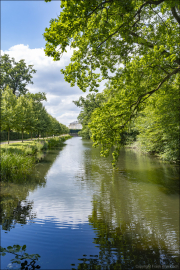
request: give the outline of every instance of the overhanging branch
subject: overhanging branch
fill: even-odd
[[[171,77],[179,72],[180,72],[180,66],[177,67],[179,68],[177,68],[172,72],[165,77],[164,78],[158,85],[156,88],[141,95],[139,97],[137,101],[131,105],[131,109],[134,105],[135,106],[132,113],[133,114],[138,107],[140,103],[142,103],[148,98],[161,87],[164,83],[165,82],[171,78],[169,77]]]
[[[179,24],[180,24],[180,17],[177,13],[175,7],[172,7],[171,10],[174,17]]]

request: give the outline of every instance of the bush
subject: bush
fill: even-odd
[[[49,139],[45,141],[48,145],[48,147],[49,149],[57,147],[62,146],[64,141],[72,137],[70,136],[62,136],[64,137],[59,137],[49,138]]]

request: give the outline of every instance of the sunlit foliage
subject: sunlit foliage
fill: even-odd
[[[142,122],[148,120],[144,127],[155,118],[158,110],[158,119],[161,126],[166,117],[161,121],[159,115],[168,113],[162,109],[168,106],[161,105],[168,100],[171,104],[170,93],[176,80],[180,71],[179,44],[180,6],[178,0],[130,0],[126,1],[112,0],[108,1],[98,0],[86,0],[82,1],[76,0],[71,1],[61,0],[61,6],[62,10],[58,18],[51,20],[49,28],[46,28],[44,35],[46,42],[45,53],[57,62],[70,46],[73,50],[70,64],[66,66],[62,72],[66,81],[73,86],[76,84],[83,91],[98,91],[99,83],[104,79],[108,80],[107,87],[103,94],[106,101],[92,113],[89,125],[91,136],[95,144],[102,146],[102,155],[107,156],[112,146],[116,147],[113,156],[115,166],[122,143],[122,133],[127,132],[139,116],[147,115]],[[167,145],[162,147],[159,150],[164,158],[170,157],[177,146],[177,137],[178,129],[176,121],[176,117],[173,111],[178,109],[170,105],[168,110],[172,110],[172,114],[171,120],[175,126],[175,134],[172,144],[170,139],[171,135],[167,135],[169,129],[162,128],[161,142],[167,141]],[[156,109],[155,111],[150,104],[151,97],[153,97]],[[148,131],[147,141],[152,134],[150,129],[146,129],[146,136]],[[173,90],[174,96],[178,99],[178,91]],[[172,159],[176,159],[178,154],[175,154]],[[152,151],[153,146],[146,150]],[[164,95],[162,99],[161,94],[164,90]],[[141,145],[143,144],[141,136]]]

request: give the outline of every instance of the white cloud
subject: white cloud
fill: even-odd
[[[77,119],[80,109],[76,107],[72,101],[74,100],[78,100],[80,96],[87,96],[76,86],[71,88],[69,83],[65,82],[64,78],[60,71],[60,69],[64,68],[69,62],[72,54],[72,50],[68,49],[66,54],[64,54],[60,61],[54,62],[51,58],[46,56],[43,48],[30,49],[28,45],[20,44],[12,47],[8,50],[4,51],[1,51],[2,55],[6,53],[12,57],[17,61],[24,59],[27,65],[33,65],[37,72],[37,73],[33,75],[33,79],[34,85],[28,85],[29,91],[33,93],[41,92],[45,92],[47,97],[47,102],[44,102],[44,105],[49,113],[63,124],[67,125],[71,122]]]
[[[75,118],[76,120],[79,114],[79,112],[75,112],[75,111],[71,113],[67,113],[60,115],[62,116],[57,117],[57,120],[60,122],[62,122],[62,119],[68,123],[70,123],[74,121]]]
[[[81,177],[85,178],[85,169],[84,165],[82,152],[78,151],[82,144],[80,138],[74,138],[66,142],[65,150],[60,151],[60,152],[50,168],[50,170],[43,169],[43,173],[45,173],[46,177],[46,188],[42,187],[30,192],[25,201],[34,201],[33,208],[33,213],[35,213],[37,217],[37,220],[32,220],[37,223],[39,219],[41,223],[47,220],[55,220],[58,227],[72,226],[73,227],[80,224],[88,223],[88,217],[92,212],[92,201],[93,197],[94,189],[89,190],[85,183],[83,183],[83,187],[77,178],[83,176]],[[38,171],[41,171],[42,165],[39,164]]]

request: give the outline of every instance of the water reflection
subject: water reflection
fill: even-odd
[[[36,214],[32,212],[33,206],[33,201],[30,202],[26,201],[20,201],[9,199],[11,200],[6,200],[5,205],[3,202],[2,207],[1,220],[2,230],[10,231],[10,229],[14,228],[16,223],[25,224],[26,224],[28,220],[31,220],[36,217]]]
[[[96,233],[96,238],[94,238],[94,242],[100,249],[98,258],[81,259],[82,263],[79,265],[78,269],[91,269],[90,266],[94,265],[98,265],[102,267],[108,267],[106,269],[133,269],[137,265],[155,265],[170,265],[176,267],[178,266],[178,256],[173,256],[164,243],[163,239],[159,240],[155,234],[152,235],[150,240],[146,233],[142,234],[138,233],[139,231],[139,224],[123,224],[119,227],[117,227],[112,224],[106,222],[106,219],[103,215],[102,211],[100,212],[98,208],[98,204],[94,202],[94,207],[92,215],[89,217],[89,221]],[[84,268],[86,264],[88,267]]]
[[[1,247],[0,250],[0,255],[3,256],[8,255],[6,254],[11,255],[11,262],[8,264],[6,269],[12,269],[31,270],[39,269],[41,268],[39,264],[37,264],[37,262],[40,257],[40,255],[38,254],[28,254],[26,251],[26,245],[21,246],[19,245],[12,245],[14,246],[9,246],[6,248]]]
[[[78,184],[77,186],[75,176],[77,173],[84,173],[83,162],[83,158],[82,154],[83,150],[82,144],[78,137],[68,141],[66,146],[65,151],[58,151],[58,157],[53,163],[53,165],[49,171],[46,176],[47,180],[46,188],[38,190],[34,192],[30,192],[28,199],[34,201],[34,210],[36,211],[38,219],[46,221],[55,221],[57,226],[62,229],[62,228],[73,227],[73,229],[78,228],[79,224],[83,224],[88,223],[88,216],[91,212],[91,193],[87,190],[80,190]]]
[[[179,182],[179,166],[169,164],[158,159],[152,156],[144,155],[140,152],[129,149],[121,149],[119,158],[118,165],[116,172],[116,177],[120,179],[126,179],[132,182],[151,184],[155,185],[162,192],[170,195],[173,194],[179,194],[180,187]],[[112,157],[104,158],[100,157],[100,148],[92,148],[92,143],[86,139],[82,141],[84,148],[84,168],[85,174],[76,176],[83,181],[83,179],[89,179],[89,184],[106,175],[104,178],[108,177],[113,178],[111,177],[114,173],[111,165]]]
[[[25,200],[29,194],[29,192],[33,192],[39,188],[45,187],[46,183],[46,176],[53,163],[58,155],[59,151],[55,152],[49,151],[48,155],[44,162],[36,165],[34,173],[30,179],[22,181],[15,180],[14,182],[5,182],[1,181],[0,186],[1,190],[0,213],[0,223],[2,226],[2,230],[10,231],[10,229],[15,228],[16,223],[25,224],[30,220],[36,218],[36,214],[33,210],[33,206],[34,202],[33,200]]]
[[[78,269],[91,269],[89,265],[110,266],[106,269],[127,269],[122,266],[132,269],[136,265],[166,265],[177,266],[179,253],[179,195],[178,197],[179,180],[176,167],[166,164],[147,156],[139,155],[131,151],[122,150],[119,162],[119,169],[113,173],[110,164],[110,158],[102,161],[99,157],[99,149],[90,148],[84,151],[84,161],[85,174],[76,177],[79,185],[94,191],[92,203],[93,207],[92,215],[89,216],[89,222],[93,227],[97,236],[93,241],[100,249],[99,258],[81,258],[82,263],[79,264]],[[84,141],[85,148],[88,148],[89,141]]]
[[[166,162],[163,162],[152,156],[144,155],[139,152],[131,150],[131,149],[121,150],[122,154],[119,161],[119,166],[122,162],[122,158],[125,157],[125,162],[124,171],[120,172],[131,181],[136,181],[146,183],[150,183],[156,185],[160,191],[170,195],[179,193],[179,166],[170,164]]]
[[[4,247],[18,242],[21,246],[25,241],[28,247],[27,254],[38,253],[41,257],[40,265],[44,269],[135,269],[137,265],[143,265],[152,264],[157,266],[161,264],[176,266],[178,261],[179,234],[179,200],[176,168],[160,162],[152,158],[134,153],[130,150],[122,150],[119,162],[119,169],[114,172],[111,165],[111,159],[100,158],[99,149],[92,148],[90,141],[83,141],[79,138],[74,138],[66,142],[66,146],[62,151],[56,150],[50,151],[43,162],[37,165],[37,171],[39,176],[24,184],[20,183],[3,183],[1,192],[3,196],[2,204],[3,230],[8,230],[16,224],[15,229],[2,232],[2,243]],[[3,266],[9,263],[3,259]]]

